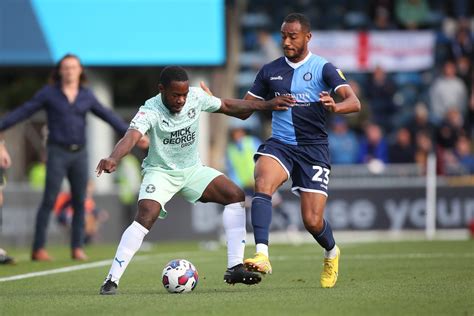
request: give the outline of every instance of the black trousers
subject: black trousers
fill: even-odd
[[[88,157],[86,148],[84,147],[75,151],[69,149],[55,144],[48,144],[47,151],[46,180],[42,201],[37,213],[33,246],[33,251],[45,247],[47,231],[50,215],[61,187],[62,182],[65,176],[69,180],[72,198],[72,204],[74,211],[72,222],[71,239],[71,247],[74,248],[82,247],[84,242],[84,224],[85,220],[84,209],[84,203],[86,196],[86,190],[88,179]]]

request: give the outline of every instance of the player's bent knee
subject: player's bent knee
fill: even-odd
[[[269,195],[273,195],[277,187],[278,186],[274,184],[269,180],[264,177],[257,177],[255,180],[255,191],[259,193],[263,193]]]
[[[245,194],[243,190],[238,187],[237,187],[229,193],[228,200],[228,204],[234,203],[241,202],[245,201]]]
[[[307,231],[313,234],[321,232],[324,226],[323,216],[314,216],[312,217],[307,217],[303,218],[304,225]]]
[[[138,211],[135,217],[135,221],[136,221],[144,227],[150,230],[157,218],[158,218],[161,206],[158,202],[149,200],[140,200],[138,206]]]

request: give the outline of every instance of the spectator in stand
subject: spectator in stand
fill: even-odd
[[[464,170],[466,174],[474,174],[474,155],[471,150],[471,143],[466,136],[460,136],[456,143],[454,154],[457,159]]]
[[[458,176],[466,174],[466,171],[457,158],[452,150],[443,150],[439,156],[442,160],[443,166],[443,175],[452,176]]]
[[[452,60],[456,60],[462,57],[468,57],[472,58],[474,55],[474,40],[469,28],[469,21],[464,19],[459,21],[459,25],[454,37],[454,38],[451,42],[450,48]]]
[[[382,67],[377,66],[374,71],[370,82],[367,88],[367,95],[369,99],[369,103],[374,123],[384,127],[386,131],[390,131],[392,127],[392,118],[396,110],[393,101],[393,95],[396,89],[395,84],[390,80]]]
[[[427,162],[428,155],[434,150],[432,140],[430,134],[424,130],[419,130],[416,135],[416,145],[415,160],[423,174],[426,172]]]
[[[456,65],[451,61],[447,61],[443,66],[443,75],[435,80],[432,85],[429,92],[431,105],[431,111],[437,124],[441,122],[447,111],[451,108],[456,108],[463,116],[467,111],[467,107],[468,97],[467,88],[462,80],[456,76]]]
[[[382,31],[392,30],[396,28],[394,24],[392,23],[389,9],[385,7],[379,6],[374,10],[373,22],[371,28],[375,30]]]
[[[416,139],[416,134],[420,131],[426,131],[431,136],[434,132],[434,127],[430,120],[429,113],[426,105],[422,102],[418,102],[415,106],[413,119],[408,123],[408,128],[411,133],[412,139]]]
[[[464,56],[459,57],[461,58],[456,59],[456,63],[457,73],[458,77],[463,81],[466,87],[470,87],[472,86],[474,73],[473,72],[473,67],[471,59],[474,59],[474,54],[472,57]]]
[[[329,133],[329,147],[332,164],[354,164],[358,162],[359,149],[359,145],[358,140],[354,132],[350,130],[345,119],[340,116],[335,116],[332,123],[332,128]]]
[[[466,123],[466,129],[467,133],[471,139],[474,139],[474,82],[473,82],[470,87],[470,96],[469,105]],[[474,70],[473,72],[473,78],[474,76]]]
[[[408,128],[402,127],[397,131],[396,136],[395,142],[389,145],[389,163],[415,163],[415,149],[410,132]]]
[[[459,111],[455,108],[451,108],[445,113],[445,118],[437,130],[436,135],[437,144],[444,149],[454,149],[456,143],[458,139],[461,135],[465,135],[463,128],[464,123],[463,118]]]
[[[370,110],[367,99],[364,94],[364,92],[359,83],[355,80],[349,80],[348,82],[354,92],[358,97],[361,104],[361,111],[356,113],[350,113],[345,115],[349,128],[359,135],[363,134],[363,127],[372,119]]]
[[[374,160],[384,163],[388,163],[388,148],[387,143],[384,137],[381,129],[378,125],[373,123],[369,123],[365,128],[365,136],[362,140],[360,144],[359,157],[358,161],[361,163],[369,163]]]
[[[399,23],[403,28],[411,30],[418,29],[425,26],[429,23],[430,13],[430,9],[426,0],[397,0],[395,6],[395,11],[396,17]]]

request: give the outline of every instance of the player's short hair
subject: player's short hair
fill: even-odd
[[[302,27],[303,30],[307,32],[310,32],[311,30],[311,26],[310,21],[304,14],[298,13],[291,13],[285,17],[283,22],[286,23],[288,23],[299,22]]]
[[[183,68],[179,66],[168,66],[163,69],[160,75],[160,82],[163,86],[168,87],[172,81],[181,81],[179,82],[188,81],[188,77],[187,73],[184,68]]]

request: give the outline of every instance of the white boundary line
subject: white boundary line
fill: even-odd
[[[105,260],[77,265],[54,269],[23,274],[0,278],[0,283],[3,282],[13,281],[30,278],[55,274],[64,273],[82,270],[100,267],[111,265],[114,259]],[[191,254],[195,252],[193,251],[189,252],[169,253],[155,254],[157,255],[147,255],[137,256],[133,258],[134,262],[148,259],[152,258],[163,257],[172,257],[174,258],[183,257]]]
[[[12,276],[8,277],[0,278],[0,282],[5,282],[18,280],[35,277],[69,272],[87,269],[105,266],[111,264],[113,260],[107,259],[109,260],[104,260],[96,262],[66,267],[55,269],[35,272],[17,275]]]

